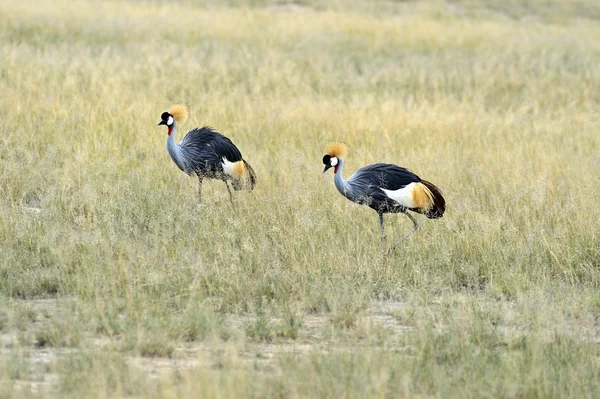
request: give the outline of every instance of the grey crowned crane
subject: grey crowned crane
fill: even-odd
[[[224,181],[228,190],[230,198],[233,205],[233,197],[227,181],[231,180],[234,190],[240,190],[245,189],[252,190],[256,182],[256,176],[253,169],[243,158],[238,148],[226,137],[207,126],[190,130],[184,137],[178,145],[174,139],[178,124],[182,125],[188,120],[188,111],[186,105],[176,104],[167,112],[162,113],[161,120],[157,125],[166,125],[168,129],[167,149],[174,163],[183,171],[189,175],[196,174],[199,180],[198,204],[201,203],[203,179],[218,179]]]
[[[404,168],[391,164],[378,163],[361,168],[354,173],[347,181],[342,178],[342,171],[347,148],[343,143],[335,142],[327,145],[323,159],[325,166],[323,173],[334,167],[334,179],[335,185],[339,192],[353,202],[366,205],[378,212],[380,222],[382,251],[385,255],[385,248],[384,213],[404,213],[413,223],[413,228],[389,250],[392,251],[403,241],[418,228],[419,224],[408,211],[422,214],[431,219],[441,218],[445,210],[445,201],[439,189],[431,183],[421,179],[415,174]]]

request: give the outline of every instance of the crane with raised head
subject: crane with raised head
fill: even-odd
[[[175,135],[178,125],[182,125],[187,121],[189,113],[187,107],[181,104],[176,104],[168,111],[162,113],[161,120],[157,125],[166,125],[168,129],[167,150],[175,164],[183,171],[189,175],[196,175],[199,180],[198,204],[202,203],[202,184],[204,179],[216,179],[224,181],[228,190],[230,198],[233,205],[233,197],[228,183],[230,180],[235,191],[244,189],[252,190],[256,182],[256,175],[251,166],[243,159],[240,151],[229,139],[210,127],[206,126],[190,130],[178,144],[175,141]]]
[[[419,227],[418,221],[407,211],[419,213],[431,219],[441,218],[445,210],[445,200],[440,190],[430,182],[421,179],[415,174],[405,168],[391,164],[378,163],[360,168],[346,181],[342,176],[342,171],[347,148],[345,144],[338,142],[334,142],[327,145],[323,159],[324,167],[323,174],[329,169],[334,167],[334,183],[339,192],[348,199],[356,203],[366,205],[378,212],[381,230],[381,237],[382,253],[385,254],[385,244],[384,213],[404,213],[413,223],[413,228],[389,250],[392,251]]]

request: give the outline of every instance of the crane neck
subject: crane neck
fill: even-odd
[[[342,172],[344,161],[338,157],[338,163],[335,168],[334,175],[334,182],[336,187],[341,194],[347,197],[350,193],[351,189],[350,185],[344,180],[342,176]]]
[[[170,126],[166,126],[168,127],[168,139],[170,139],[174,141],[174,137],[177,129],[177,125],[176,122],[172,122],[174,123]]]
[[[175,122],[173,125],[168,128],[167,149],[172,159],[180,169],[184,170],[184,161],[183,156],[181,152],[180,146],[176,143],[174,139],[177,127]]]

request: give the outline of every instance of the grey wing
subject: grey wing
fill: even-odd
[[[363,204],[368,205],[375,209],[383,207],[392,208],[397,207],[385,194],[381,189],[394,190],[400,189],[413,182],[420,182],[421,180],[417,175],[404,168],[391,164],[386,164],[378,163],[360,169],[347,180],[348,184],[352,187],[353,195],[356,201]]]
[[[179,145],[186,159],[189,168],[191,172],[200,173],[219,173],[223,172],[222,163],[223,157],[227,158],[231,162],[236,162],[242,159],[241,153],[233,143],[228,138],[213,130],[212,128],[206,126],[194,129],[188,132]]]

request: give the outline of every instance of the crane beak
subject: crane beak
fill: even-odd
[[[324,174],[325,172],[333,166],[330,165],[326,165],[323,171]]]
[[[156,125],[158,126],[162,125],[166,125],[166,121],[162,120]]]

